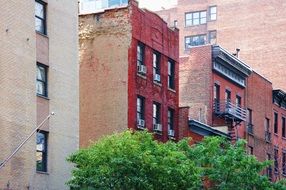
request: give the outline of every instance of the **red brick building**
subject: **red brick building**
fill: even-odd
[[[286,94],[284,91],[280,90],[273,90],[273,141],[272,139],[273,145],[273,156],[272,154],[274,161],[274,180],[276,180],[286,176]]]
[[[180,60],[180,106],[190,106],[189,113],[190,118],[215,128],[231,135],[233,139],[240,138],[245,138],[246,106],[246,89],[247,79],[252,71],[250,67],[222,48],[218,46],[209,46],[211,45],[192,48],[189,56],[183,57]]]
[[[225,0],[178,0],[178,5],[174,8],[157,12],[170,26],[175,26],[180,29],[180,56],[188,54],[190,48],[194,46],[209,44],[218,44],[232,53],[236,53],[236,48],[240,49],[239,57],[250,65],[256,71],[272,81],[274,88],[282,88],[285,92],[286,88],[286,76],[285,72],[286,46],[286,17],[281,16],[286,14],[286,5],[285,1],[273,1]]]
[[[103,11],[84,15],[80,15],[79,23],[80,27],[80,142],[80,146],[87,146],[90,140],[95,140],[104,135],[124,130],[128,128],[135,129],[147,129],[154,132],[156,138],[162,141],[178,138],[178,117],[179,111],[178,107],[179,93],[178,83],[179,79],[178,66],[179,56],[178,41],[179,33],[177,29],[169,28],[165,22],[157,15],[147,10],[139,9],[136,1],[129,1],[129,5],[125,4],[116,8],[108,8]]]

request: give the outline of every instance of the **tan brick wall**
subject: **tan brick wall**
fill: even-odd
[[[36,48],[34,22],[34,1],[30,1],[2,0],[0,8],[0,28],[1,32],[0,37],[0,98],[0,124],[1,128],[0,135],[0,162],[2,162],[29,134],[36,125],[36,112],[35,79],[36,75],[35,62]],[[35,136],[31,138],[34,140],[29,141],[10,161],[5,167],[0,170],[0,189],[7,187],[7,183],[11,184],[9,188],[22,190],[27,188],[31,176],[31,172],[35,171]]]
[[[255,1],[243,0],[239,1],[235,0],[178,0],[178,8],[157,12],[173,26],[173,20],[178,20],[178,27],[180,30],[180,55],[185,54],[184,47],[184,37],[186,36],[200,34],[206,34],[212,30],[217,30],[217,43],[231,52],[235,52],[236,47],[240,49],[239,57],[252,67],[256,71],[266,77],[273,82],[274,88],[281,88],[286,91],[286,75],[285,73],[286,45],[286,17],[282,16],[286,14],[286,2],[281,0],[268,0]],[[194,11],[207,10],[212,5],[217,5],[217,20],[215,21],[207,22],[207,24],[188,27],[185,27],[185,13]]]
[[[78,50],[78,6],[77,1],[63,0],[59,1],[55,0],[47,0],[47,35],[48,43],[45,38],[41,43],[37,43],[37,60],[47,60],[45,56],[48,45],[48,62],[49,66],[48,75],[48,94],[49,98],[48,102],[50,111],[53,111],[57,114],[51,118],[49,122],[49,134],[48,141],[49,145],[48,154],[48,175],[44,174],[35,174],[32,179],[31,186],[34,190],[47,189],[53,190],[64,189],[69,189],[65,184],[71,176],[72,165],[66,162],[66,158],[78,149],[79,137],[79,95]],[[38,108],[38,115],[46,115],[46,108],[47,100],[42,100],[42,108]]]
[[[131,41],[131,27],[128,8],[107,11],[103,14],[93,15],[84,15],[80,16],[80,91],[80,146],[86,147],[92,141],[96,140],[104,135],[110,134],[116,131],[126,130],[128,126],[128,51]]]
[[[68,189],[65,183],[70,177],[70,171],[72,166],[66,162],[66,157],[78,148],[79,103],[78,86],[78,49],[77,26],[77,2],[66,0],[61,1],[51,0],[47,1],[48,20],[47,29],[47,37],[36,35],[35,30],[35,20],[34,15],[35,1],[2,0],[0,8],[0,30],[2,31],[0,35],[0,98],[0,122],[1,130],[0,147],[1,151],[0,156],[0,161],[2,161],[28,136],[41,120],[47,116],[49,108],[57,113],[55,117],[51,118],[49,127],[48,174],[40,174],[36,173],[36,139],[34,135],[0,172],[0,189],[7,187],[8,182],[13,190],[21,190],[29,188],[38,190],[43,189],[49,189],[53,190],[64,189]],[[48,79],[49,95],[50,100],[41,99],[36,97],[36,61],[49,65]],[[38,39],[44,37],[44,43]]]

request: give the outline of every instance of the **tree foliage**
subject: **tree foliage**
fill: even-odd
[[[270,162],[260,162],[253,156],[245,154],[245,141],[239,141],[234,145],[222,138],[216,137],[205,138],[200,144],[189,146],[189,139],[185,139],[177,143],[172,142],[162,143],[153,140],[152,134],[145,132],[138,132],[126,131],[126,132],[105,137],[87,148],[80,150],[69,157],[68,160],[76,165],[72,173],[72,178],[67,184],[73,189],[130,189],[139,190],[150,189],[163,190],[188,189],[193,190],[205,188],[213,190],[230,190],[234,189],[243,190],[266,190],[270,189],[285,190],[285,181],[273,184],[269,182],[266,176],[261,175],[262,170],[269,166]]]
[[[199,170],[195,165],[193,161],[189,159],[183,151],[180,151],[177,144],[171,142],[163,144],[153,140],[152,135],[146,132],[132,132],[128,131],[123,133],[109,136],[106,137],[86,149],[82,149],[71,156],[68,160],[76,164],[76,168],[73,172],[73,177],[68,184],[74,189],[149,189],[183,189],[198,189],[200,182]]]

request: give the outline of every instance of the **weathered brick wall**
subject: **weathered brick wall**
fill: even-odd
[[[35,61],[36,47],[34,21],[34,1],[18,1],[2,0],[0,8],[0,28],[1,32],[0,39],[1,48],[0,55],[0,124],[1,128],[0,135],[0,162],[4,161],[5,158],[14,151],[17,146],[25,139],[36,125],[36,107],[35,84],[36,72]],[[31,140],[11,159],[5,167],[0,170],[0,189],[7,187],[8,182],[11,189],[26,189],[29,184],[31,171],[35,171],[35,140]],[[32,139],[36,139],[33,135]]]
[[[128,114],[129,118],[129,128],[137,128],[136,119],[136,96],[140,95],[145,97],[145,123],[148,130],[153,131],[153,102],[161,103],[162,134],[156,136],[157,140],[168,141],[168,116],[167,118],[168,108],[172,108],[175,112],[174,124],[175,128],[175,135],[177,138],[178,122],[178,113],[179,115],[178,104],[179,93],[178,82],[179,77],[178,68],[179,66],[178,61],[179,57],[178,46],[179,48],[178,39],[179,30],[172,30],[167,25],[159,16],[147,10],[139,9],[136,5],[132,7],[132,35],[133,39],[129,51],[129,91],[128,96],[129,110]],[[144,58],[147,69],[147,73],[145,79],[137,75],[137,57],[136,50],[138,42],[145,44],[145,56]],[[155,51],[159,52],[161,56],[160,61],[160,72],[161,84],[158,85],[153,82],[153,52]],[[175,90],[168,89],[168,62],[169,58],[175,62]]]
[[[253,72],[250,76],[247,81],[248,87],[247,86],[246,104],[248,108],[252,110],[252,117],[254,136],[248,135],[249,145],[253,147],[253,151],[257,158],[262,161],[266,159],[266,153],[272,153],[272,145],[265,142],[265,130],[264,123],[266,116],[270,121],[270,129],[272,137],[273,135],[273,130],[272,123],[273,119],[272,106],[272,84],[267,80],[255,72]]]
[[[180,90],[179,97],[179,102],[180,106],[190,106],[189,114],[190,118],[194,119],[206,124],[211,125],[212,119],[212,91],[213,87],[212,82],[212,65],[211,46],[202,46],[200,47],[192,48],[190,51],[190,56],[180,58],[179,69],[180,76],[179,81],[179,86]]]
[[[131,41],[131,25],[129,17],[129,8],[119,9],[107,10],[102,14],[81,15],[79,22],[80,32],[79,36],[80,40],[80,146],[85,147],[90,143],[90,140],[96,140],[104,135],[110,134],[116,131],[118,132],[127,129],[128,107],[128,51]]]
[[[285,51],[286,45],[286,35],[284,31],[286,28],[286,18],[282,16],[286,14],[286,1],[254,1],[244,0],[240,1],[232,0],[179,0],[177,8],[158,12],[172,27],[174,19],[178,21],[178,27],[180,30],[180,55],[184,55],[186,53],[184,50],[184,37],[187,36],[201,34],[206,34],[212,30],[217,30],[217,43],[231,52],[235,52],[236,47],[240,49],[239,57],[249,64],[255,70],[271,80],[273,83],[274,88],[279,88],[286,89],[285,61],[286,57]],[[193,26],[189,27],[185,27],[185,13],[197,11],[206,10],[213,5],[217,5],[217,20],[208,22],[206,24]]]
[[[179,127],[178,131],[179,135],[178,136],[178,140],[180,140],[186,137],[192,137],[193,138],[192,134],[191,136],[188,134],[190,133],[189,126],[189,107],[180,107],[179,110]]]

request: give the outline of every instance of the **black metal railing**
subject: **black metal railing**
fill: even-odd
[[[246,113],[247,115],[246,109],[243,108],[235,104],[228,100],[215,100],[214,103],[214,112],[217,114],[221,115],[225,115],[232,118],[236,120],[245,121],[246,121]]]

